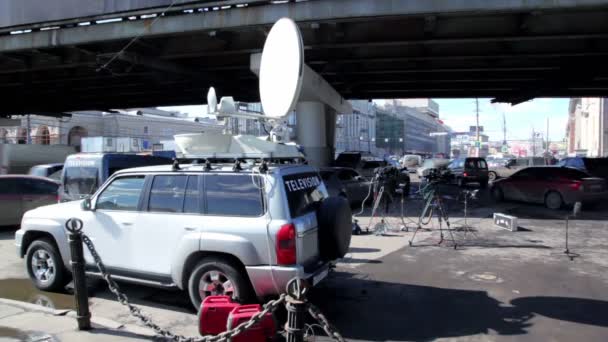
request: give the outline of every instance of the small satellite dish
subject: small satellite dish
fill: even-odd
[[[207,95],[207,99],[208,113],[212,114],[217,112],[217,103],[218,105],[216,93],[214,87],[210,87]]]
[[[237,113],[235,101],[234,101],[233,97],[229,96],[227,97],[222,97],[220,101],[219,109],[219,113],[222,114],[233,114]]]
[[[282,117],[290,113],[298,101],[302,85],[304,54],[301,34],[298,27],[294,21],[288,18],[282,18],[274,24],[267,37],[264,46],[260,64],[259,81],[260,98],[265,115],[274,118]]]

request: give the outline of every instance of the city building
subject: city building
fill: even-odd
[[[221,131],[225,128],[213,119],[188,117],[185,113],[171,112],[150,108],[141,108],[139,109],[121,110],[109,112],[91,111],[75,112],[69,117],[63,117],[59,118],[35,115],[26,115],[17,117],[20,121],[20,126],[6,126],[0,127],[0,141],[6,143],[13,143],[24,144],[30,142],[34,144],[61,144],[73,146],[79,149],[81,145],[81,138],[98,136],[109,137],[120,137],[141,138],[143,149],[152,149],[152,145],[161,143],[161,141],[172,140],[175,134],[186,133],[193,133],[212,130]]]
[[[450,151],[450,135],[451,129],[442,122],[439,118],[439,105],[431,99],[400,99],[389,101],[383,101],[379,109],[383,113],[403,122],[403,124],[397,124],[396,128],[392,126],[394,120],[385,120],[380,122],[376,125],[378,134],[377,135],[378,147],[396,150],[403,154],[431,154],[440,153],[448,155]],[[395,130],[399,127],[404,127],[400,136],[395,136]],[[391,133],[381,135],[381,132]]]
[[[353,110],[353,114],[337,114],[336,137],[335,147],[337,152],[346,151],[364,151],[376,154],[376,107],[374,103],[366,100],[352,100],[351,103]]]
[[[568,147],[568,154],[592,157],[603,157],[608,156],[608,103],[606,98],[571,98],[569,106],[569,118],[566,132]]]

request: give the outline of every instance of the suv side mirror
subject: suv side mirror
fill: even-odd
[[[86,197],[81,203],[81,209],[84,211],[94,211],[93,205],[90,197]]]

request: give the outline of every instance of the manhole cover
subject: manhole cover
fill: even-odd
[[[467,277],[472,280],[481,282],[494,283],[502,283],[503,279],[499,277],[495,274],[490,272],[484,272],[480,273],[477,273],[471,274]]]

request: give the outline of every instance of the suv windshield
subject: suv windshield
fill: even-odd
[[[83,195],[90,195],[97,189],[98,183],[98,169],[93,167],[69,167],[65,169],[64,180],[64,191],[69,194],[74,196]]]
[[[324,184],[317,173],[311,172],[307,173],[304,173],[286,176],[283,177],[283,180],[288,202],[289,204],[290,214],[292,218],[298,217],[311,212],[315,210],[320,202],[328,196]]]

